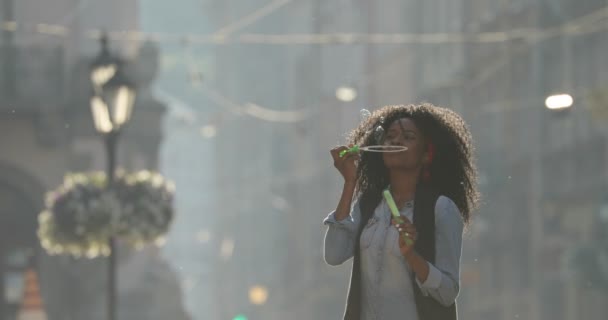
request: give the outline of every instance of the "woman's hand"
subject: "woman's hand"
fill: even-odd
[[[352,153],[348,152],[342,157],[339,155],[341,151],[349,149],[352,145],[348,147],[346,146],[340,146],[333,148],[330,152],[332,156],[334,162],[334,166],[340,173],[343,177],[346,182],[356,182],[357,166],[356,162],[359,158],[359,153]]]
[[[414,252],[414,248],[417,238],[417,231],[414,225],[407,218],[403,216],[399,218],[391,218],[391,224],[396,227],[399,233],[399,244],[400,250],[403,256],[407,257]]]

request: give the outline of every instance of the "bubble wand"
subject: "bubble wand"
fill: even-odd
[[[340,157],[342,157],[346,155],[348,153],[356,153],[360,152],[360,147],[358,145],[354,145],[354,146],[348,149],[342,150],[339,154]]]
[[[361,147],[357,145],[355,145],[348,149],[342,150],[339,154],[340,157],[344,157],[348,153],[357,153],[361,151],[376,152],[401,152],[409,150],[406,146],[402,146],[382,145],[368,146]]]
[[[404,221],[400,214],[395,202],[389,190],[387,189],[388,190],[384,190],[383,195],[395,220],[400,224],[404,224]],[[408,237],[407,233],[403,235],[404,240],[407,246],[411,246],[414,242]]]
[[[373,133],[375,140],[376,145],[363,146],[355,145],[347,149],[343,150],[339,153],[339,157],[343,157],[349,153],[358,153],[362,151],[375,152],[400,152],[408,150],[408,148],[404,146],[387,145],[383,145],[385,133],[381,123],[384,123],[384,118],[380,116],[380,125],[377,126]],[[367,121],[370,115],[369,111],[364,109],[360,111],[362,116],[362,121]]]

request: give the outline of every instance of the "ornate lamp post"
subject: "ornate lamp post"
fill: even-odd
[[[130,119],[136,94],[135,87],[124,75],[122,70],[123,62],[118,58],[111,55],[109,51],[107,38],[104,34],[101,39],[101,52],[91,65],[90,77],[94,92],[91,98],[90,103],[96,131],[103,136],[106,148],[107,162],[107,187],[112,188],[115,173],[116,153],[116,146],[122,129]],[[108,261],[108,320],[116,320],[116,246],[115,237],[109,239],[110,255]]]

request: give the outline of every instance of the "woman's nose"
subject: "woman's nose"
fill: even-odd
[[[404,144],[404,139],[397,137],[393,138],[387,140],[389,141],[387,141],[389,145],[399,146],[403,146]]]

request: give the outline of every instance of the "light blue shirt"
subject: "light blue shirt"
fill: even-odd
[[[418,319],[414,297],[413,286],[418,285],[424,295],[431,296],[443,305],[448,306],[454,303],[459,291],[460,277],[460,260],[462,245],[463,219],[455,203],[447,197],[440,196],[435,206],[436,244],[436,260],[434,265],[429,262],[429,275],[424,283],[420,283],[417,278],[414,285],[412,278],[412,270],[400,251],[398,241],[398,231],[390,224],[391,218],[390,210],[384,200],[376,208],[373,216],[364,228],[360,240],[361,248],[362,320],[383,319]],[[325,261],[331,265],[340,265],[354,256],[354,246],[361,215],[358,201],[354,202],[349,217],[337,222],[332,211],[323,223],[328,226],[325,238],[324,249]],[[413,201],[407,203],[399,212],[413,222]]]

